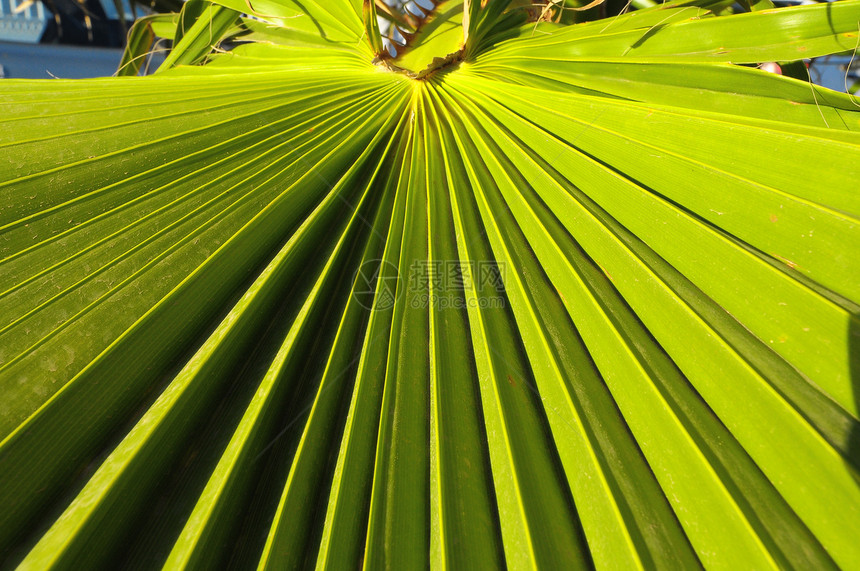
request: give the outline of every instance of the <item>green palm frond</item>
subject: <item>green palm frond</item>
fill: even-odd
[[[444,1],[396,59],[381,56],[374,3],[355,0],[225,0],[186,6],[183,16],[153,19],[177,41],[164,66],[152,77],[0,82],[0,395],[0,561],[23,568],[498,568],[855,568],[860,562],[857,523],[860,519],[860,230],[860,107],[851,97],[742,64],[794,60],[856,49],[860,0],[715,17],[718,2],[682,1],[577,25],[529,22],[520,3]]]

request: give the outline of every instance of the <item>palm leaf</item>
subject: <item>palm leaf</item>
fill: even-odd
[[[374,2],[221,1],[188,8],[173,52],[155,77],[3,82],[0,177],[0,557],[23,568],[166,567],[575,568],[582,567],[851,568],[860,562],[855,523],[860,520],[858,389],[859,203],[853,188],[860,174],[860,109],[848,96],[740,65],[816,56],[855,48],[860,2],[852,1],[716,17],[707,1],[677,2],[576,26],[526,23],[518,3],[442,2],[463,32],[457,45],[428,25],[394,61],[381,61]],[[239,39],[231,50],[216,48],[223,38]]]

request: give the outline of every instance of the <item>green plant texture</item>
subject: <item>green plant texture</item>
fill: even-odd
[[[527,2],[445,0],[421,22],[358,0],[189,0],[178,14],[151,15],[135,24],[119,77],[82,80],[2,80],[0,90],[0,567],[29,569],[423,569],[858,569],[860,556],[860,103],[849,96],[755,68],[762,62],[788,62],[857,49],[860,0],[776,9],[757,1],[752,11],[728,15],[726,0],[680,0],[601,19],[536,18]],[[409,44],[393,57],[382,48],[378,17],[401,23]],[[152,76],[136,77],[155,35],[173,41],[165,62]]]

